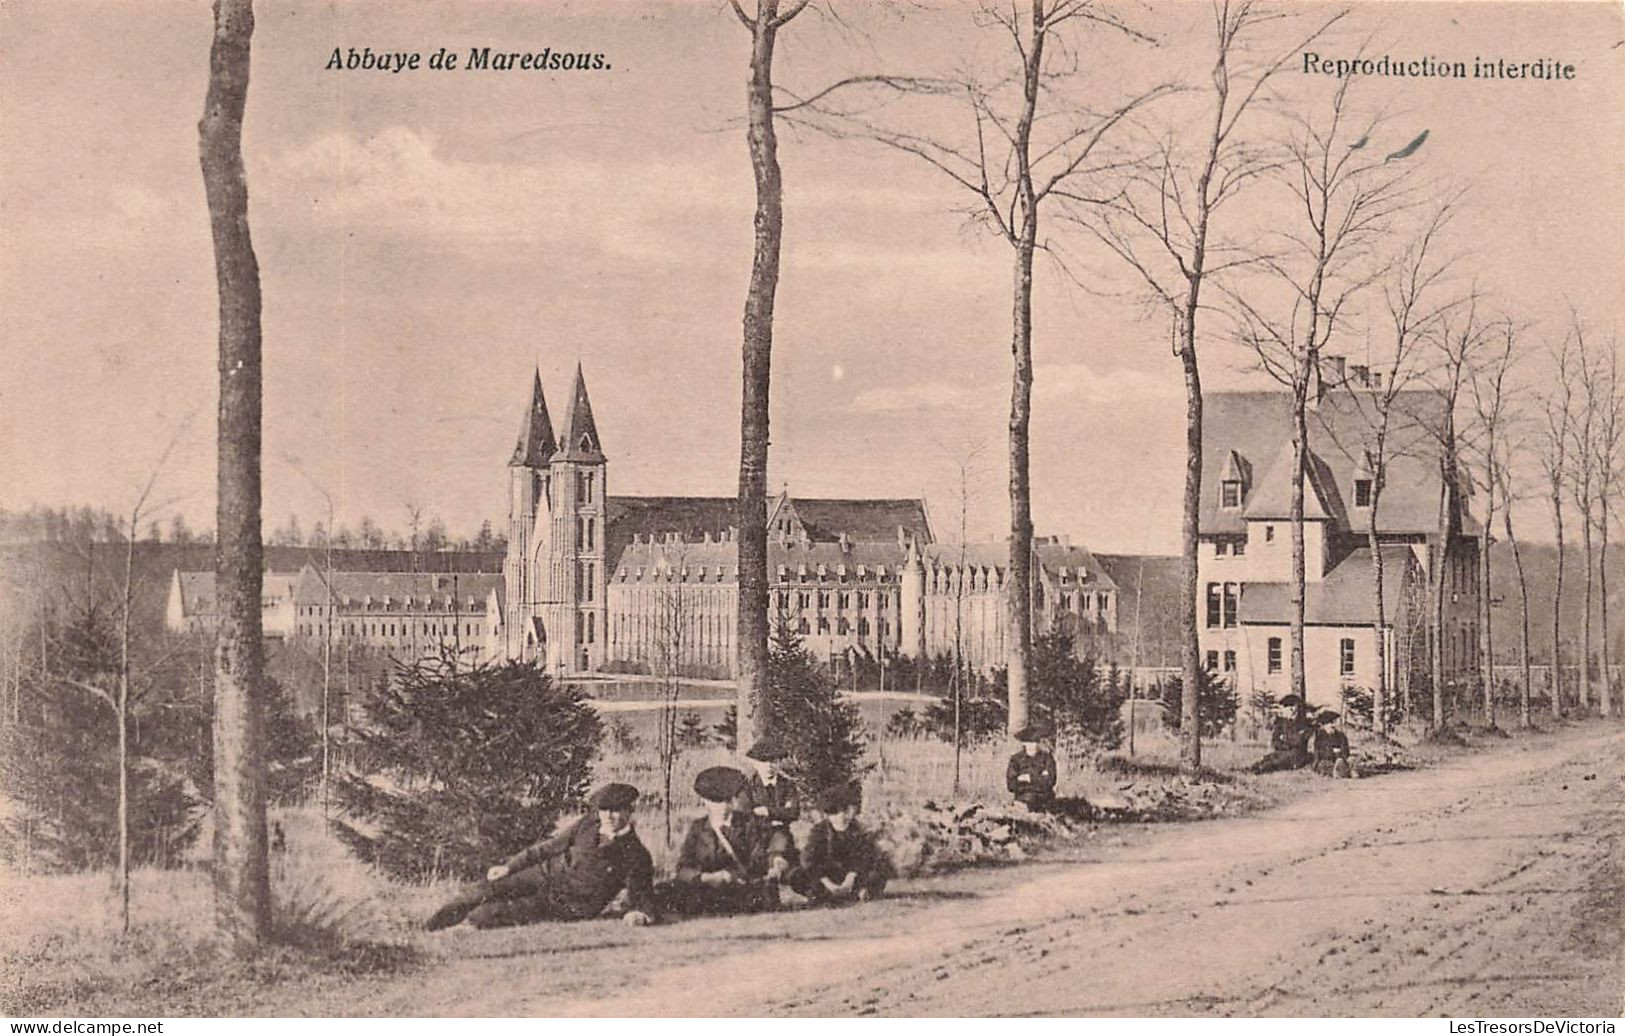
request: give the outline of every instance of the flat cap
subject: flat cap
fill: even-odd
[[[1294,694],[1288,694],[1277,701],[1277,706],[1282,707],[1295,708],[1300,704],[1300,700],[1298,696]]]
[[[854,782],[844,782],[829,787],[820,792],[818,799],[819,809],[826,813],[836,812],[851,806],[855,806],[861,804],[861,786]]]
[[[593,808],[603,810],[623,811],[632,809],[639,796],[637,789],[631,785],[623,783],[609,783],[599,788],[588,797],[588,805]]]
[[[726,766],[713,766],[700,771],[695,777],[694,788],[701,798],[711,802],[725,802],[733,798],[745,789],[747,781],[743,773],[735,768]]]
[[[789,753],[787,748],[778,740],[768,737],[757,741],[746,754],[747,758],[758,761],[767,762],[773,762],[781,760],[787,757]]]
[[[1049,724],[1040,720],[1035,720],[1020,728],[1014,735],[1015,740],[1025,742],[1039,741],[1053,734],[1053,727]]]
[[[1341,719],[1341,714],[1334,710],[1329,709],[1322,709],[1315,717],[1317,723],[1322,724],[1338,723]]]

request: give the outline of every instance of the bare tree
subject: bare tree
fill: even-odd
[[[1468,469],[1485,498],[1480,568],[1479,629],[1480,679],[1485,719],[1488,727],[1496,727],[1494,660],[1491,592],[1493,572],[1490,544],[1498,496],[1502,494],[1506,480],[1501,469],[1507,450],[1506,440],[1514,415],[1510,378],[1518,359],[1519,328],[1509,319],[1502,321],[1485,343],[1482,359],[1470,370],[1469,379],[1474,436],[1468,451]],[[1511,501],[1502,495],[1503,517],[1511,511]]]
[[[1292,214],[1273,254],[1263,259],[1264,283],[1248,290],[1222,289],[1232,302],[1238,339],[1256,355],[1260,367],[1291,391],[1293,482],[1289,517],[1292,530],[1291,686],[1301,715],[1305,709],[1305,568],[1304,487],[1309,455],[1307,417],[1309,399],[1323,392],[1321,353],[1343,328],[1349,303],[1382,276],[1386,267],[1377,250],[1398,216],[1416,202],[1416,190],[1403,163],[1420,145],[1426,134],[1379,160],[1369,149],[1379,124],[1372,118],[1356,123],[1349,98],[1349,80],[1342,81],[1324,116],[1295,115],[1276,179],[1285,189]]]
[[[1532,632],[1529,586],[1520,543],[1514,529],[1512,513],[1515,506],[1522,498],[1515,490],[1516,449],[1510,439],[1505,446],[1502,461],[1497,466],[1497,474],[1501,481],[1502,498],[1505,505],[1502,510],[1503,531],[1512,550],[1520,597],[1520,661],[1522,672],[1519,718],[1520,727],[1527,729],[1532,726],[1531,704],[1532,696],[1531,638]]]
[[[1256,251],[1216,237],[1215,219],[1222,208],[1273,166],[1270,153],[1237,135],[1241,120],[1288,61],[1345,15],[1338,11],[1289,47],[1260,62],[1247,53],[1260,30],[1285,16],[1250,0],[1214,0],[1212,7],[1213,55],[1209,114],[1199,144],[1185,148],[1172,131],[1165,131],[1154,149],[1155,159],[1129,175],[1127,187],[1105,204],[1072,214],[1141,279],[1153,306],[1167,314],[1175,329],[1173,350],[1182,367],[1186,396],[1186,458],[1182,517],[1181,628],[1183,681],[1181,758],[1193,772],[1202,764],[1198,696],[1203,677],[1198,625],[1198,560],[1202,479],[1203,415],[1197,332],[1204,282],[1230,269],[1261,261]]]
[[[1593,625],[1596,557],[1593,535],[1596,523],[1598,484],[1596,463],[1598,412],[1598,360],[1586,338],[1585,329],[1577,311],[1570,310],[1571,334],[1575,343],[1574,356],[1578,392],[1572,399],[1575,409],[1569,424],[1568,454],[1571,467],[1567,481],[1570,492],[1570,501],[1579,513],[1584,571],[1584,584],[1578,697],[1581,709],[1588,709],[1594,697],[1591,672],[1593,659]]]
[[[767,475],[770,380],[774,309],[779,275],[783,222],[782,178],[778,160],[773,91],[773,62],[778,32],[805,9],[810,0],[757,0],[754,18],[746,13],[738,0],[728,0],[735,15],[753,37],[747,92],[747,140],[756,186],[754,256],[743,320],[741,430],[741,447],[736,520],[738,527],[738,606],[736,654],[738,745],[748,748],[755,736],[759,718],[770,714],[763,706],[768,689],[769,597],[767,507]]]
[[[1599,350],[1588,344],[1582,322],[1576,312],[1571,318],[1578,351],[1582,415],[1575,430],[1575,476],[1571,481],[1574,499],[1582,514],[1582,530],[1587,572],[1583,634],[1583,699],[1588,705],[1591,699],[1592,579],[1597,578],[1597,611],[1600,624],[1600,665],[1601,685],[1597,697],[1602,716],[1612,712],[1609,672],[1606,570],[1611,506],[1609,498],[1619,481],[1621,421],[1616,347],[1612,340]],[[1593,530],[1600,550],[1593,557]]]
[[[1613,693],[1608,606],[1609,535],[1613,517],[1613,503],[1625,478],[1621,465],[1625,445],[1621,440],[1625,430],[1625,401],[1619,366],[1617,342],[1610,338],[1603,352],[1597,396],[1599,411],[1597,446],[1597,464],[1599,484],[1599,527],[1600,541],[1599,586],[1602,677],[1600,709],[1604,717],[1613,715]]]
[[[1339,399],[1357,419],[1351,422],[1321,422],[1338,449],[1369,477],[1370,488],[1365,531],[1372,562],[1373,626],[1377,678],[1373,689],[1373,725],[1379,735],[1386,735],[1393,688],[1389,687],[1387,576],[1380,537],[1382,506],[1391,466],[1401,458],[1412,457],[1429,438],[1418,422],[1412,398],[1423,369],[1423,342],[1442,315],[1461,300],[1443,294],[1455,259],[1440,254],[1442,240],[1454,215],[1453,202],[1441,203],[1381,281],[1382,313],[1377,322],[1383,342],[1381,355],[1388,368],[1368,370],[1364,378],[1345,381]],[[1399,671],[1401,698],[1409,698],[1405,672]]]
[[[1553,377],[1546,381],[1546,390],[1541,396],[1541,423],[1537,433],[1537,457],[1545,479],[1548,501],[1551,507],[1556,551],[1556,565],[1552,617],[1550,704],[1553,718],[1563,716],[1563,661],[1561,616],[1566,560],[1564,501],[1570,470],[1569,451],[1575,404],[1574,376],[1571,368],[1574,358],[1573,337],[1567,334],[1551,355]]]
[[[1473,374],[1497,327],[1481,310],[1482,300],[1475,286],[1462,305],[1444,312],[1430,338],[1433,346],[1429,380],[1442,402],[1437,415],[1421,422],[1433,438],[1432,448],[1436,449],[1440,475],[1435,536],[1429,568],[1428,645],[1432,708],[1432,729],[1441,730],[1445,719],[1445,602],[1456,543],[1461,538],[1464,507],[1461,450],[1456,419]]]
[[[215,795],[214,882],[217,927],[237,950],[253,949],[269,936],[270,910],[262,720],[263,699],[261,493],[261,299],[258,266],[249,231],[247,186],[242,157],[242,122],[250,76],[250,50],[254,24],[252,0],[216,0],[206,106],[199,126],[201,163],[214,245],[219,302],[219,393],[216,580],[219,623],[215,651],[214,788]]]
[[[975,7],[974,22],[1006,39],[1008,64],[984,76],[968,70],[952,77],[873,75],[848,77],[806,98],[795,97],[778,109],[790,120],[838,138],[871,140],[925,163],[968,193],[972,223],[992,230],[1012,250],[1012,388],[1009,418],[1009,488],[1011,508],[1009,547],[1008,729],[1013,733],[1028,721],[1028,682],[1032,648],[1033,580],[1029,439],[1033,386],[1033,273],[1035,253],[1054,250],[1040,235],[1041,213],[1051,206],[1099,203],[1093,189],[1101,177],[1127,167],[1126,159],[1106,153],[1103,142],[1131,113],[1168,90],[1158,86],[1097,111],[1070,94],[1069,88],[1085,81],[1072,30],[1091,25],[1145,39],[1092,0],[1027,0],[1023,3],[984,1]],[[917,127],[947,125],[939,112],[917,113],[894,101],[917,102],[929,109],[946,107],[963,131],[932,134]]]

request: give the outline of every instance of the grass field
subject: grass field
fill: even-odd
[[[38,875],[0,872],[0,912],[8,921],[0,930],[0,1013],[27,1015],[123,988],[159,986],[176,990],[173,1014],[211,1013],[210,992],[244,982],[302,981],[338,984],[363,972],[410,968],[427,953],[416,923],[452,892],[451,884],[407,885],[390,881],[351,856],[328,832],[315,808],[276,810],[271,817],[285,847],[274,856],[272,878],[279,947],[253,961],[222,965],[211,951],[210,893],[206,869],[142,870],[134,874],[131,931],[121,934],[110,874]],[[864,807],[872,825],[917,809],[928,802],[1005,804],[1004,769],[1011,747],[1001,741],[973,746],[960,754],[958,794],[954,793],[954,747],[941,741],[884,739],[870,745]],[[706,766],[737,762],[730,751],[714,745],[687,749],[678,756],[672,774],[671,841],[667,841],[662,775],[652,750],[624,745],[602,755],[593,781],[626,780],[646,792],[635,822],[661,873],[669,871],[688,820],[701,812],[692,777]],[[1137,738],[1135,753],[1060,759],[1060,793],[1098,799],[1127,787],[1190,786],[1177,771],[1177,743],[1161,732]],[[1218,741],[1205,746],[1204,762],[1212,771],[1205,789],[1234,797],[1237,813],[1290,796],[1314,779],[1304,774],[1247,775],[1244,768],[1265,751],[1259,743]]]

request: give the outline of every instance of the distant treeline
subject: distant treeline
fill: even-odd
[[[472,536],[452,537],[442,519],[419,509],[408,508],[409,524],[406,530],[386,529],[370,516],[363,516],[355,530],[340,522],[330,536],[324,522],[313,522],[308,533],[297,515],[290,515],[279,525],[264,533],[267,546],[290,547],[302,546],[367,551],[466,551],[501,554],[506,548],[505,536],[498,534],[488,519]],[[37,505],[22,511],[0,508],[0,544],[59,543],[80,544],[125,542],[128,536],[129,516],[91,507],[49,507]],[[213,529],[194,530],[182,514],[174,514],[166,521],[146,521],[136,532],[137,542],[183,546],[213,543]]]

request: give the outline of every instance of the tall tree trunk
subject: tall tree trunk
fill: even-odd
[[[1032,536],[1029,458],[1029,433],[1033,384],[1032,335],[1033,258],[1037,239],[1037,206],[1030,156],[1031,131],[1036,116],[1045,38],[1042,4],[1034,0],[1031,25],[1032,36],[1025,50],[1023,107],[1015,129],[1014,151],[1019,224],[1013,225],[1015,251],[1012,314],[1012,389],[1009,429],[1011,522],[1010,535],[1009,650],[1007,660],[1008,701],[1007,728],[1012,735],[1028,722],[1028,686],[1032,646]]]
[[[1449,529],[1448,510],[1449,492],[1445,481],[1441,479],[1438,520],[1434,550],[1434,564],[1430,581],[1432,590],[1429,621],[1430,678],[1432,685],[1432,727],[1436,731],[1442,728],[1444,720],[1444,599],[1447,567],[1449,562]]]
[[[119,890],[121,931],[128,934],[130,922],[130,797],[129,774],[129,731],[131,618],[133,599],[133,560],[136,521],[133,516],[126,550],[120,637],[120,662],[116,718],[118,725],[118,798],[117,802]],[[138,506],[133,515],[140,514]]]
[[[1532,686],[1531,655],[1531,622],[1528,586],[1519,543],[1513,529],[1511,513],[1511,496],[1503,488],[1503,496],[1509,505],[1502,510],[1503,530],[1512,549],[1520,597],[1520,612],[1522,684],[1520,699],[1519,726],[1527,730],[1532,724],[1531,708]]]
[[[1291,693],[1298,697],[1297,713],[1300,719],[1308,713],[1305,648],[1306,598],[1306,562],[1304,485],[1308,454],[1306,408],[1306,394],[1309,388],[1306,375],[1297,389],[1294,404],[1292,439],[1295,475],[1290,508],[1290,520],[1292,531],[1290,645]],[[1315,372],[1317,360],[1312,349],[1307,354],[1306,372]]]
[[[1595,557],[1592,536],[1591,501],[1588,494],[1582,497],[1582,540],[1585,575],[1583,602],[1583,618],[1581,630],[1581,662],[1579,682],[1579,696],[1582,710],[1588,710],[1593,699],[1591,669],[1593,648],[1592,629]]]
[[[1385,599],[1384,601],[1385,573],[1378,532],[1379,526],[1378,518],[1382,489],[1382,472],[1372,472],[1371,504],[1368,517],[1367,532],[1368,547],[1371,553],[1373,570],[1374,620],[1373,628],[1376,666],[1376,679],[1373,689],[1373,728],[1378,735],[1387,736],[1387,702],[1388,698]],[[1379,467],[1383,448],[1378,446]]]
[[[1612,692],[1610,670],[1607,569],[1610,510],[1605,490],[1599,501],[1601,511],[1599,524],[1600,550],[1598,570],[1601,681],[1599,703],[1601,715],[1605,717],[1612,715]]]
[[[1480,622],[1479,639],[1481,689],[1486,724],[1492,728],[1496,726],[1494,694],[1494,670],[1493,639],[1491,627],[1491,588],[1492,566],[1490,554],[1490,533],[1495,512],[1495,485],[1494,468],[1492,463],[1486,491],[1486,514],[1480,541],[1478,613]]]
[[[258,267],[249,232],[247,187],[241,152],[242,124],[250,73],[250,47],[254,24],[251,0],[214,0],[214,29],[206,107],[200,126],[200,156],[213,237],[219,298],[219,398],[216,572],[219,625],[215,650],[214,787],[215,798],[214,881],[217,926],[236,950],[250,950],[269,935],[270,913],[261,707],[263,690],[261,496],[261,299]]]
[[[1554,528],[1557,558],[1552,616],[1551,677],[1550,684],[1550,706],[1554,719],[1563,716],[1562,687],[1561,607],[1566,557],[1564,533],[1561,484],[1554,479],[1552,485],[1551,500],[1554,517]]]
[[[1181,630],[1183,680],[1181,710],[1181,760],[1187,770],[1194,773],[1201,767],[1199,695],[1203,673],[1198,627],[1199,573],[1198,563],[1200,506],[1203,471],[1203,406],[1202,389],[1194,344],[1195,326],[1195,302],[1200,283],[1199,274],[1192,282],[1188,306],[1183,316],[1181,357],[1186,393],[1186,464],[1182,505]]]
[[[737,743],[741,750],[749,748],[768,715],[769,607],[767,505],[770,380],[773,325],[782,236],[782,181],[777,156],[772,90],[772,65],[777,32],[778,0],[760,0],[752,29],[752,48],[747,96],[747,141],[756,187],[753,264],[743,319],[741,445],[737,506],[739,598],[737,620]]]

